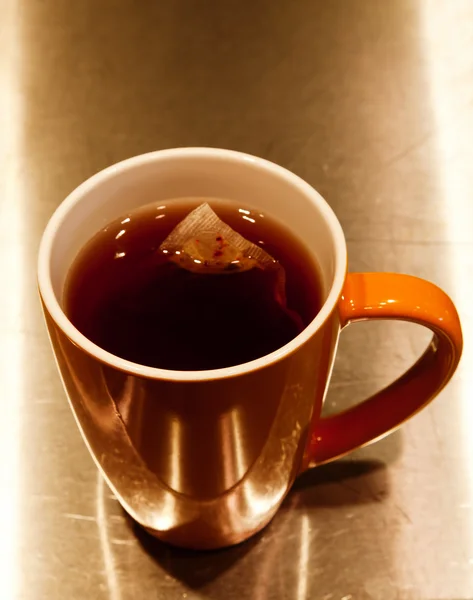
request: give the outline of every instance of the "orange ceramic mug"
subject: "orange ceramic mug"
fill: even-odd
[[[292,173],[265,160],[227,150],[192,148],[160,151],[126,160],[97,174],[73,191],[52,216],[43,237],[39,257],[39,289],[54,352],[70,403],[83,436],[96,463],[124,508],[143,526],[159,538],[178,545],[196,548],[215,548],[240,542],[262,528],[273,517],[299,471],[329,461],[387,434],[427,404],[451,378],[460,359],[463,338],[457,313],[449,297],[434,284],[406,275],[381,273],[347,274],[347,248],[341,226],[329,206],[313,188]],[[285,223],[300,238],[319,263],[324,299],[321,311],[299,336],[273,353],[248,363],[211,371],[164,371],[129,362],[96,346],[75,329],[62,309],[63,284],[74,257],[89,239],[108,222],[140,206],[189,196],[225,198],[258,209]],[[419,323],[433,330],[433,340],[420,360],[388,388],[348,411],[328,418],[320,418],[340,331],[351,322],[366,319],[399,319]]]

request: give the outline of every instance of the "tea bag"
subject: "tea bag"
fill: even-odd
[[[286,301],[286,280],[285,271],[281,264],[260,247],[246,239],[219,218],[208,203],[203,203],[189,214],[177,225],[160,246],[160,251],[181,268],[196,274],[222,276],[228,276],[254,269],[274,272],[274,299],[297,326],[300,332],[303,328],[302,319],[298,313],[287,308]]]

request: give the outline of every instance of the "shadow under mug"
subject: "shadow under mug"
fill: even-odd
[[[265,160],[225,149],[181,148],[154,152],[126,160],[99,172],[74,190],[55,212],[46,229],[40,246],[38,275],[41,300],[56,360],[75,418],[95,462],[125,510],[146,529],[164,541],[191,548],[216,548],[241,542],[265,526],[274,515],[299,472],[331,460],[387,434],[427,404],[441,390],[454,373],[462,352],[462,334],[457,312],[449,297],[432,283],[406,275],[383,273],[347,274],[347,249],[341,226],[327,203],[312,187],[292,173]],[[82,246],[107,223],[141,206],[187,197],[222,198],[269,213],[295,232],[319,264],[324,303],[318,315],[295,339],[271,354],[245,364],[209,371],[169,371],[135,364],[108,353],[84,337],[68,319],[62,308],[63,285],[71,264]],[[434,336],[423,356],[397,381],[354,408],[326,419],[320,416],[330,377],[340,331],[351,322],[367,319],[396,319],[412,321],[432,329]]]

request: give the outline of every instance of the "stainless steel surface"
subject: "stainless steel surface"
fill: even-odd
[[[128,600],[133,598],[186,599],[462,600],[473,599],[473,358],[470,342],[473,330],[473,170],[472,4],[467,0],[445,3],[423,0],[376,1],[220,2],[53,1],[5,0],[0,6],[0,194],[3,289],[0,302],[2,417],[0,424],[1,461],[0,562],[2,600],[55,598]],[[226,551],[204,554],[172,550],[134,529],[100,479],[75,426],[54,365],[36,296],[35,263],[40,234],[54,208],[79,181],[114,161],[153,149],[181,145],[209,145],[229,147],[261,155],[294,170],[317,188],[337,211],[348,238],[351,270],[400,270],[434,280],[453,296],[462,318],[466,345],[459,373],[433,404],[392,436],[339,462],[303,475],[269,528],[250,542]],[[428,335],[414,326],[358,324],[343,334],[327,410],[352,404],[404,370],[422,349]]]

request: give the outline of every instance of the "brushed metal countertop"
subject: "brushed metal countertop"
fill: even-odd
[[[472,2],[307,0],[200,2],[196,0],[132,1],[4,0],[0,5],[0,195],[2,287],[0,298],[0,387],[2,394],[0,429],[0,597],[4,600],[81,599],[366,600],[472,600],[473,594],[473,284],[473,6]],[[458,374],[432,405],[391,436],[342,460],[303,475],[269,527],[249,542],[229,550],[201,554],[171,549],[138,532],[124,515],[100,477],[80,437],[64,395],[49,346],[37,298],[35,275],[38,241],[50,214],[71,189],[99,169],[131,155],[166,147],[197,145],[227,147],[263,156],[295,171],[323,194],[339,216],[347,236],[351,269],[402,271],[430,279],[444,288],[458,305],[467,344]],[[337,410],[356,402],[402,372],[421,351],[429,336],[414,324],[357,324],[343,334],[326,410]]]

